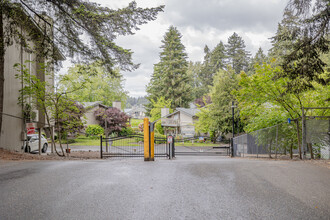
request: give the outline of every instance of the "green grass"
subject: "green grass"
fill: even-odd
[[[138,127],[140,123],[143,123],[143,120],[141,119],[133,119],[132,117],[131,122],[131,127]]]
[[[100,146],[100,139],[92,139],[88,137],[83,136],[79,136],[79,137],[75,139],[76,142],[69,145],[76,146]],[[112,146],[139,146],[139,144],[135,138],[130,138],[128,139],[124,139],[112,142]],[[106,144],[104,143],[103,143],[104,145]]]
[[[98,139],[92,139],[85,136],[80,136],[74,140],[77,142],[71,144],[69,145],[76,146],[100,146],[100,141],[99,137]]]

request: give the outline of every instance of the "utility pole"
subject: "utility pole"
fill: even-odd
[[[232,111],[232,138],[234,138],[234,128],[235,130],[234,121],[234,110],[235,106],[234,105],[234,101],[232,101],[232,107],[231,105]]]
[[[234,110],[235,106],[234,105],[234,101],[232,101],[232,107],[231,105],[232,111],[232,134],[231,149],[231,156],[234,157],[234,128],[235,130],[234,121]]]

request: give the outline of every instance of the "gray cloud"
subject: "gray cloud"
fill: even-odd
[[[184,1],[168,0],[166,3],[165,12],[169,15],[165,18],[170,23],[172,23],[180,27],[193,26],[195,29],[204,30],[211,27],[223,32],[227,30],[238,29],[244,31],[274,31],[274,27],[281,18],[282,16],[283,10],[287,2],[283,0],[249,0],[251,1],[243,0],[208,0],[210,1],[192,0]]]
[[[281,19],[287,0],[184,0],[136,0],[139,7],[152,7],[165,4],[165,11],[159,14],[157,20],[141,26],[141,28],[135,35],[119,37],[115,42],[124,48],[134,51],[133,58],[134,63],[141,63],[140,68],[132,72],[124,72],[123,74],[126,80],[125,85],[125,89],[129,91],[131,96],[136,97],[146,95],[145,88],[149,81],[153,70],[153,65],[159,61],[159,57],[161,42],[165,33],[170,25],[176,26],[183,36],[182,41],[185,46],[190,60],[197,61],[202,61],[204,54],[203,49],[206,44],[212,49],[218,44],[221,39],[225,44],[228,38],[235,31],[244,39],[247,49],[254,54],[260,46],[266,51],[270,48],[270,42],[268,38],[274,35],[277,27],[277,24]],[[92,0],[107,6],[116,8],[127,6],[131,0]]]

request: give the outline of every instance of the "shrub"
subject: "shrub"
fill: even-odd
[[[92,136],[99,136],[104,134],[104,129],[99,125],[88,125],[86,129],[86,135],[87,137]]]
[[[119,136],[131,135],[135,133],[132,127],[127,127],[125,128],[121,128],[123,129],[119,132]]]

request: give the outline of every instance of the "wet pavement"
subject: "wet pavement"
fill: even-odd
[[[277,161],[238,159],[234,159],[223,157],[204,157],[184,156],[172,160],[158,159],[154,162],[144,162],[142,158],[136,159],[118,159],[75,161],[44,161],[8,162],[0,161],[0,219],[329,219],[330,213],[330,170],[326,168],[317,166],[299,161]]]

